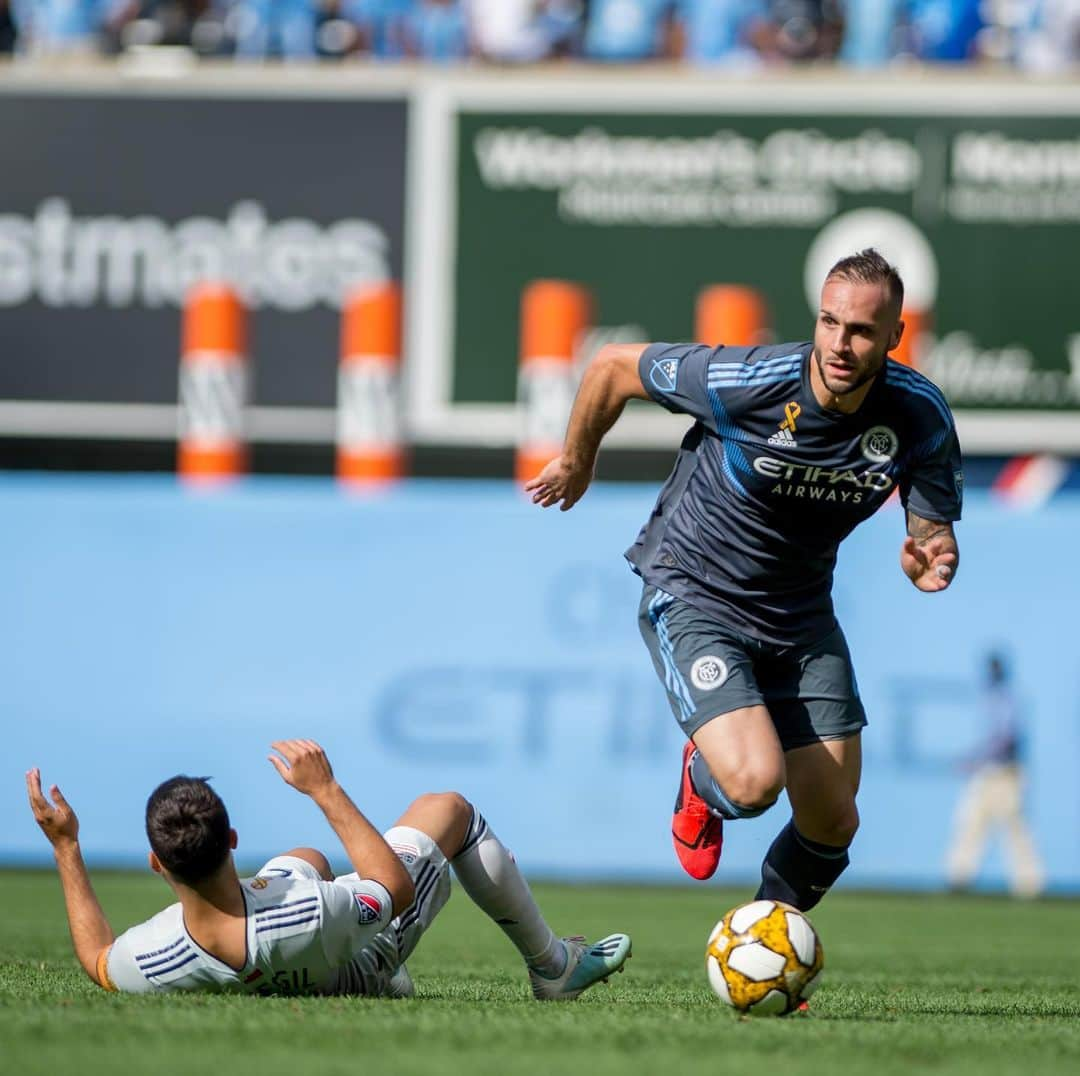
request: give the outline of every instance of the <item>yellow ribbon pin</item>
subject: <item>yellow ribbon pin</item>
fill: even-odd
[[[795,433],[796,427],[796,419],[801,413],[801,406],[796,402],[789,402],[785,407],[785,411],[786,421],[780,425],[780,429],[785,429]]]

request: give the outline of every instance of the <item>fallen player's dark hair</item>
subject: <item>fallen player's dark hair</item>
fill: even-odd
[[[146,809],[146,830],[151,848],[167,871],[182,883],[193,885],[210,877],[220,868],[230,853],[230,820],[223,801],[209,785],[207,779],[179,775],[162,783],[150,794]]]
[[[904,296],[904,286],[897,269],[886,260],[879,252],[872,248],[868,248],[841,259],[829,270],[826,279],[838,278],[854,282],[885,285],[898,316],[902,311]]]

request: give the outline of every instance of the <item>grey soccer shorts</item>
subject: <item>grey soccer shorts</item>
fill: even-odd
[[[639,626],[678,723],[689,738],[712,718],[746,706],[766,705],[784,751],[821,741],[851,737],[867,724],[845,638],[839,626],[826,637],[808,645],[782,647],[755,640],[734,631],[680,599],[646,583],[639,612]]]
[[[383,835],[409,873],[415,888],[414,902],[378,934],[346,965],[342,967],[338,987],[338,993],[380,996],[388,993],[391,978],[412,953],[423,934],[430,926],[449,898],[451,887],[449,864],[433,839],[419,830],[405,826],[394,826]]]

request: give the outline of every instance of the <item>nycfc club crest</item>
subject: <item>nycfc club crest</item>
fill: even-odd
[[[725,682],[728,676],[728,669],[726,664],[721,658],[711,655],[706,655],[696,659],[691,668],[690,677],[693,685],[701,691],[708,691],[720,686]]]
[[[899,444],[897,436],[891,429],[885,426],[875,426],[865,432],[860,443],[861,452],[866,459],[873,463],[882,463],[890,461],[895,457]]]

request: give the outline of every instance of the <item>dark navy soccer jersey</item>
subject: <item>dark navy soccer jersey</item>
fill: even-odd
[[[821,639],[836,627],[830,591],[838,544],[898,489],[902,503],[919,517],[944,522],[961,518],[962,482],[960,451],[951,413],[940,391],[924,376],[889,359],[857,411],[850,415],[820,407],[810,385],[811,342],[747,348],[657,343],[646,348],[638,363],[641,380],[654,399],[673,412],[690,414],[697,420],[683,440],[673,472],[662,489],[652,515],[625,556],[646,581],[677,596],[746,635],[785,647]]]

